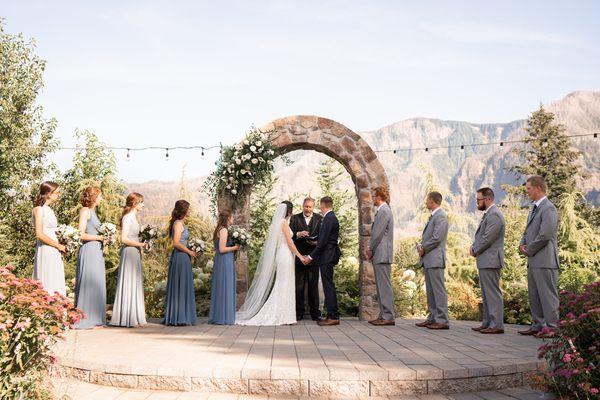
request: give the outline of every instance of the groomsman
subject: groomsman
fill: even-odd
[[[305,289],[308,294],[308,304],[312,320],[316,321],[320,321],[319,298],[318,288],[319,278],[319,267],[315,265],[304,265],[301,259],[295,258],[295,265],[296,305],[296,317],[298,321],[303,319],[305,311]],[[293,240],[297,248],[301,255],[308,255],[316,248],[316,241],[308,238],[316,238],[319,233],[322,217],[314,212],[315,199],[308,197],[303,201],[303,212],[297,214],[292,216],[290,222],[290,227],[293,233]]]
[[[375,276],[380,313],[378,319],[369,322],[377,326],[395,325],[394,296],[391,283],[391,266],[393,259],[393,217],[391,209],[388,204],[389,200],[389,190],[385,187],[376,187],[372,194],[374,205],[377,209],[371,231],[371,235],[369,245],[367,252],[367,259],[372,262]]]
[[[494,203],[494,193],[492,189],[486,187],[477,190],[476,195],[477,210],[483,211],[483,216],[475,234],[474,241],[470,249],[470,253],[476,260],[483,302],[483,318],[481,326],[472,329],[483,334],[504,334],[503,317],[503,299],[499,284],[501,273],[501,269],[504,265],[504,249],[505,221],[502,213]]]
[[[559,301],[557,285],[559,264],[557,247],[557,239],[558,217],[556,207],[546,198],[547,184],[542,176],[533,176],[527,179],[526,186],[527,195],[534,204],[528,218],[524,234],[520,243],[519,251],[528,257],[528,287],[530,307],[533,321],[532,325],[528,330],[518,332],[523,335],[536,335],[536,337],[545,337],[541,331],[545,326],[554,330],[559,319]]]
[[[449,329],[447,297],[445,285],[445,277],[446,245],[449,226],[447,216],[444,210],[441,209],[442,195],[438,192],[433,191],[428,194],[425,203],[427,208],[431,211],[431,215],[423,231],[421,243],[417,247],[421,260],[421,264],[424,269],[428,309],[429,313],[426,321],[415,324],[418,326],[436,330]]]

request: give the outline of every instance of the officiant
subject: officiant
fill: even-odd
[[[295,263],[296,303],[296,316],[298,321],[303,319],[305,312],[305,294],[308,294],[308,304],[312,320],[319,321],[321,318],[319,307],[319,293],[318,289],[319,277],[319,267],[314,265],[305,265],[296,256]],[[303,200],[303,211],[292,216],[290,222],[290,227],[293,233],[293,240],[299,252],[303,255],[309,255],[315,248],[317,243],[316,241],[320,228],[322,216],[314,213],[315,200],[309,197]]]

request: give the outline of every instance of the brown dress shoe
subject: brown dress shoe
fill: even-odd
[[[395,325],[395,320],[388,320],[382,319],[378,321],[373,323],[373,325],[380,326],[391,326]]]
[[[527,336],[531,336],[535,335],[540,331],[530,328],[529,329],[522,331],[518,331],[519,334]]]
[[[449,325],[448,324],[434,323],[427,326],[428,329],[439,330],[445,330],[449,329]]]
[[[433,324],[433,322],[426,321],[422,321],[424,322],[414,324],[418,327],[427,327],[429,325]]]
[[[377,319],[369,321],[369,324],[376,325],[380,322],[384,320],[380,318],[377,318]]]
[[[318,322],[316,323],[320,326],[330,326],[339,325],[340,323],[339,319],[331,319],[327,318],[327,319]]]
[[[472,327],[471,329],[474,331],[478,332],[482,330],[487,329],[487,327],[481,326],[477,327]]]
[[[504,330],[503,329],[495,328],[486,328],[479,331],[479,332],[483,334],[503,334],[504,332]]]

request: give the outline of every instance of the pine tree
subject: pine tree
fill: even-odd
[[[30,275],[33,262],[34,241],[31,212],[33,199],[41,182],[54,170],[47,158],[56,148],[57,142],[54,137],[56,123],[54,119],[47,120],[43,118],[43,109],[36,104],[38,95],[43,86],[42,77],[46,63],[35,54],[35,42],[25,41],[21,34],[15,35],[6,34],[0,19],[0,263],[13,263],[19,275]]]
[[[571,193],[576,190],[576,178],[582,174],[581,167],[576,163],[581,153],[571,149],[571,140],[565,133],[565,127],[555,122],[555,117],[554,113],[546,111],[541,104],[539,109],[531,114],[526,123],[525,129],[527,133],[525,139],[526,147],[515,150],[524,160],[524,164],[516,166],[512,169],[522,175],[539,175],[545,178],[549,189],[548,197],[554,204],[558,204],[559,199],[562,194]]]

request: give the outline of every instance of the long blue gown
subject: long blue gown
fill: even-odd
[[[173,248],[171,255],[169,265],[166,296],[165,301],[165,318],[164,323],[167,325],[196,325],[196,308],[195,293],[191,259],[189,255],[175,248]],[[185,227],[180,239],[180,243],[187,247],[189,235],[189,229]]]
[[[101,241],[87,241],[80,247],[78,255],[76,270],[75,302],[77,307],[83,311],[86,317],[77,324],[77,329],[89,329],[97,326],[106,324],[106,295],[105,262],[103,254],[102,245]],[[86,233],[90,235],[99,235],[98,229],[101,224],[94,210],[90,210],[90,217],[86,226]]]
[[[215,250],[214,263],[212,279],[211,303],[208,322],[212,324],[231,325],[235,325],[236,299],[236,269],[234,256],[234,252],[230,252],[223,254],[219,254],[218,240],[214,241]],[[233,245],[228,239],[227,246]]]

